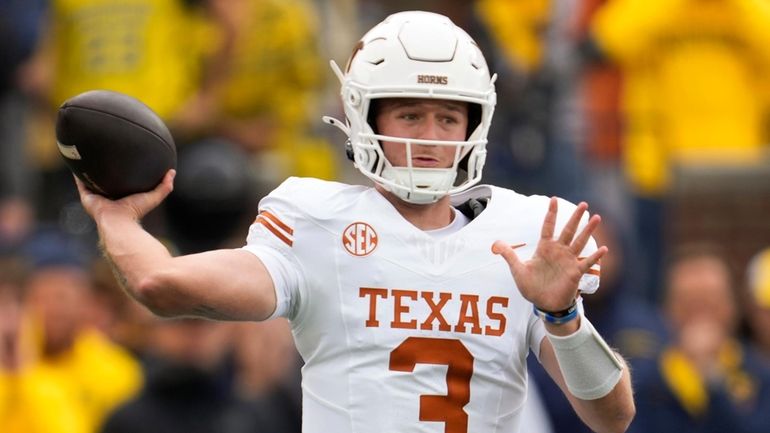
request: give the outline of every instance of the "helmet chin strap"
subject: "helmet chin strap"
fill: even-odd
[[[383,187],[403,200],[415,204],[427,204],[434,203],[446,195],[452,187],[457,174],[454,170],[442,169],[395,167],[387,164],[380,177],[384,179],[391,179],[391,182],[379,182]],[[421,186],[430,188],[421,190]]]

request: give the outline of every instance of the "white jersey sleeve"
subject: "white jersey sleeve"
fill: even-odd
[[[296,192],[294,177],[290,178],[260,201],[257,217],[249,228],[247,243],[243,248],[255,254],[263,263],[271,276],[276,291],[276,308],[270,318],[281,317],[291,318],[295,314],[300,297],[300,289],[303,285],[304,276],[292,249],[294,242],[294,227],[299,214],[291,198]]]

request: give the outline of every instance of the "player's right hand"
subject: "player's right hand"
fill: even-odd
[[[138,221],[153,209],[157,207],[173,190],[173,181],[176,174],[175,170],[171,169],[165,175],[161,183],[152,190],[127,196],[117,200],[111,200],[90,190],[75,176],[75,180],[82,204],[87,213],[98,222],[101,217],[105,214],[116,214],[123,215]]]

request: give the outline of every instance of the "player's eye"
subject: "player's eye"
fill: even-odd
[[[459,117],[455,115],[450,114],[448,115],[444,115],[440,118],[442,122],[442,123],[449,124],[456,124],[460,121]]]

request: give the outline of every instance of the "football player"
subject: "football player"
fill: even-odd
[[[161,316],[197,316],[225,320],[261,320],[284,316],[291,321],[294,338],[303,359],[303,427],[305,432],[517,432],[526,391],[526,357],[531,350],[564,391],[583,420],[598,432],[623,432],[635,413],[627,365],[599,336],[583,313],[580,296],[598,289],[600,259],[608,249],[596,246],[591,236],[601,218],[587,215],[585,202],[577,205],[555,198],[519,195],[514,191],[478,184],[486,157],[486,139],[496,101],[494,82],[481,52],[470,36],[444,16],[423,12],[402,12],[389,17],[362,37],[344,70],[331,64],[339,79],[346,120],[324,119],[348,134],[347,153],[359,170],[373,181],[373,188],[304,178],[290,178],[262,200],[244,247],[173,257],[163,245],[142,229],[138,221],[172,191],[173,170],[155,190],[112,202],[79,186],[83,204],[96,221],[103,246],[129,294]]]

